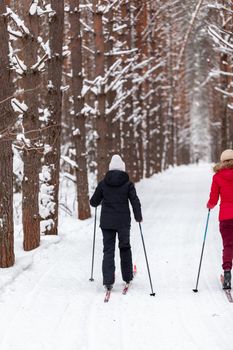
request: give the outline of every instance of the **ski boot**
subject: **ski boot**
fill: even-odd
[[[107,284],[104,286],[107,291],[111,291],[113,287],[113,285],[111,284]]]
[[[230,270],[226,270],[225,269],[224,274],[223,289],[231,289],[231,272]]]

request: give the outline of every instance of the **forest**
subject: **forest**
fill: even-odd
[[[59,222],[59,194],[61,181],[65,178],[76,186],[76,217],[81,220],[88,219],[91,215],[89,199],[91,184],[103,179],[112,154],[121,154],[130,177],[135,183],[176,165],[196,163],[203,161],[217,161],[222,150],[233,147],[233,2],[226,0],[130,0],[24,0],[20,1],[2,0],[0,4],[0,126],[0,268],[6,268],[14,265],[14,194],[21,194],[23,249],[29,251],[39,247],[41,235],[57,235]]]

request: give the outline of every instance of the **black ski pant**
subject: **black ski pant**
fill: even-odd
[[[116,230],[110,229],[102,229],[103,235],[103,243],[104,247],[103,252],[104,253],[103,258],[102,268],[103,276],[103,284],[105,285],[114,284],[115,280],[115,250],[116,234],[118,233],[119,246],[120,254],[121,267],[122,279],[126,282],[131,281],[133,277],[133,273],[132,256],[130,242],[130,228],[125,228]]]

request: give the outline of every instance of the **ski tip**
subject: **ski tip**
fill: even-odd
[[[109,301],[111,294],[111,290],[107,290],[105,295],[104,302],[105,303],[109,302]]]
[[[193,292],[197,293],[198,291],[198,289],[193,289]]]

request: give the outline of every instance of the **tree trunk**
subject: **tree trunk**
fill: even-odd
[[[107,169],[108,150],[107,147],[107,134],[106,111],[106,100],[105,85],[100,81],[97,85],[97,131],[98,135],[97,144],[97,178],[99,182],[102,179]],[[102,10],[100,5],[105,2],[102,0],[93,0],[93,13],[95,45],[95,69],[96,77],[103,78],[105,73],[105,59],[104,57],[105,49],[102,18],[103,16]]]
[[[23,244],[24,250],[28,251],[37,248],[40,243],[40,227],[39,204],[39,179],[41,152],[39,140],[40,140],[39,129],[38,94],[33,91],[25,94],[24,98],[28,109],[23,115],[23,126],[26,138],[30,141],[30,146],[25,146],[23,154],[24,168],[24,175],[22,185],[22,194],[23,198],[22,203],[22,214],[24,238]],[[39,35],[39,18],[38,14],[30,15],[29,12],[31,0],[26,0],[23,7],[24,15],[24,20],[30,32],[30,35],[25,35],[22,40],[22,51],[23,60],[27,68],[22,80],[21,85],[26,91],[34,88],[39,85],[40,77],[40,73],[38,69],[31,69],[32,66],[36,64],[38,57],[38,44],[37,40]]]
[[[86,137],[85,118],[85,114],[83,110],[84,106],[84,99],[82,95],[83,81],[83,76],[82,69],[83,71],[82,56],[82,39],[80,27],[80,18],[79,1],[75,0],[70,0],[70,9],[71,43],[71,52],[72,70],[73,74],[72,79],[72,86],[74,105],[74,123],[75,127],[74,138],[76,153],[76,162],[78,166],[76,170],[77,187],[78,209],[78,218],[82,220],[86,219],[90,217],[90,210],[88,190],[87,161]]]
[[[0,233],[0,268],[4,268],[12,266],[15,260],[14,251],[14,237],[13,214],[13,163],[12,142],[8,140],[8,135],[6,138],[1,140],[2,141],[1,145],[2,149],[0,153]],[[9,66],[9,50],[8,43],[9,39],[7,29],[7,18],[4,14],[6,13],[6,4],[4,0],[0,4],[0,43],[1,47],[0,64],[0,108],[1,130],[4,130],[10,126],[13,121],[14,116],[9,101],[1,102],[12,95],[12,84]]]
[[[134,119],[133,112],[134,114],[133,105],[133,81],[132,83],[133,76],[132,69],[130,68],[126,75],[125,81],[123,86],[123,90],[127,95],[123,108],[124,111],[122,123],[123,145],[123,157],[126,164],[127,170],[131,179],[135,181],[137,172],[135,170],[136,156],[137,158],[135,143],[135,134]],[[131,9],[130,4],[129,2],[123,3],[121,7],[123,23],[127,27],[123,30],[122,41],[126,43],[125,50],[131,51],[133,47],[132,42],[132,32]],[[125,68],[129,63],[129,55],[125,54],[127,55],[123,55],[123,67]]]
[[[136,130],[137,134],[138,156],[138,180],[142,179],[144,175],[144,142],[144,120],[147,119],[147,108],[143,108],[147,105],[144,99],[146,92],[145,88],[146,86],[145,81],[139,83],[137,89],[137,100],[136,105],[138,110],[137,115],[137,120],[138,118]],[[145,36],[145,30],[147,26],[147,3],[138,3],[136,0],[137,7],[136,11],[135,34],[135,43],[138,50],[138,63],[140,63],[144,60],[148,58],[148,52],[147,41],[143,37],[143,33]],[[146,68],[137,68],[138,77],[142,77],[145,72]]]
[[[118,110],[115,109],[110,112],[109,111],[106,117],[107,126],[108,126],[107,136],[107,140],[108,144],[107,147],[109,151],[107,160],[108,164],[111,156],[115,153],[120,153],[121,148],[120,145],[120,125],[119,120],[115,120],[116,115]],[[114,44],[116,41],[116,35],[113,30],[114,22],[114,13],[112,9],[110,9],[107,17],[108,21],[107,25],[108,37],[106,41],[105,50],[108,55],[106,60],[107,70],[109,71],[115,62],[115,57],[112,53],[114,48]],[[112,88],[107,92],[106,99],[108,111],[112,107],[115,101],[116,97],[116,91]],[[109,76],[107,85],[110,86],[114,79],[114,71]]]
[[[50,17],[49,26],[49,33],[50,55],[48,65],[48,94],[47,99],[50,116],[47,125],[47,133],[46,144],[47,142],[44,167],[43,165],[42,175],[44,183],[44,190],[50,195],[51,199],[49,206],[50,213],[44,218],[46,221],[45,234],[53,235],[58,233],[58,220],[59,184],[60,162],[60,151],[61,141],[60,143],[61,131],[62,95],[61,91],[62,73],[62,61],[63,63],[62,54],[63,40],[64,18],[64,0],[51,0],[51,7],[54,12]]]

